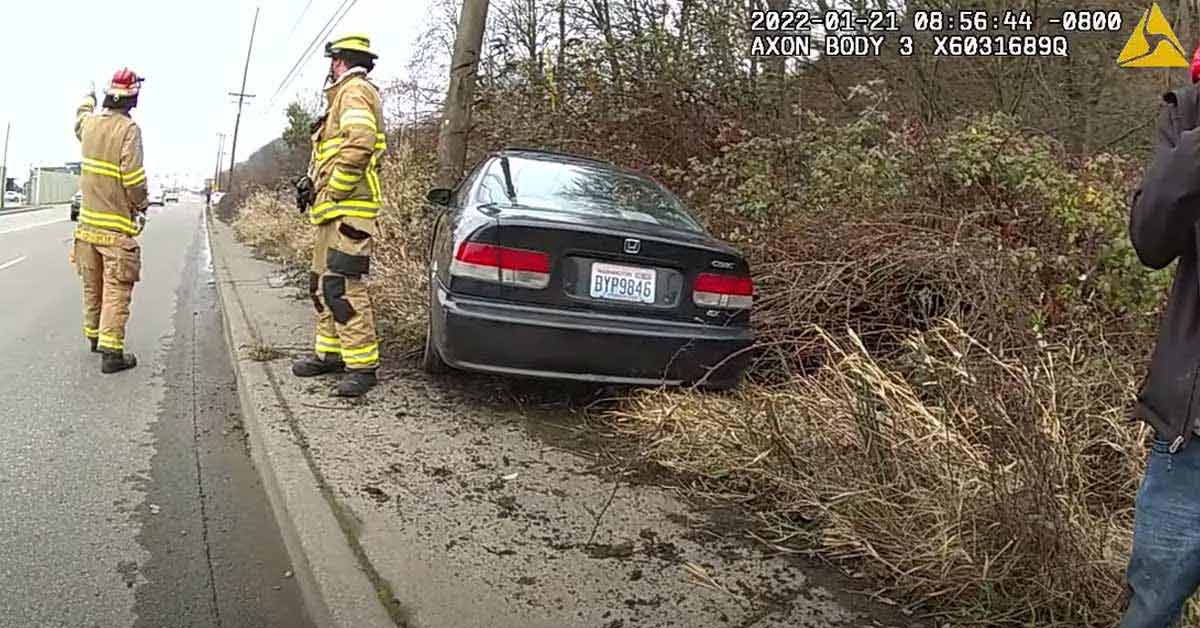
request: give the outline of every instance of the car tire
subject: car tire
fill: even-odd
[[[423,371],[430,374],[437,375],[445,374],[450,370],[449,367],[442,358],[434,345],[432,325],[431,323],[427,325],[427,330],[421,365]]]
[[[438,352],[433,336],[434,333],[432,324],[433,316],[433,289],[431,285],[429,293],[427,324],[424,347],[422,356],[421,367],[424,372],[434,375],[440,375],[449,372],[450,368],[446,363]]]

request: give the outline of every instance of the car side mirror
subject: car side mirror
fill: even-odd
[[[444,188],[433,188],[427,194],[427,201],[431,204],[439,206],[448,207],[450,206],[452,197],[452,190]]]

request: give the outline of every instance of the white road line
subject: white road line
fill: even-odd
[[[0,230],[0,235],[17,232],[48,225],[55,224],[66,221],[66,219],[60,219],[42,222],[4,230]]]
[[[10,267],[15,265],[25,260],[27,256],[22,256],[5,263],[0,264],[0,271]]]

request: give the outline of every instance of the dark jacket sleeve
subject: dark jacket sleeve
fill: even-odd
[[[1142,180],[1131,196],[1130,235],[1133,246],[1143,264],[1154,269],[1164,268],[1182,254],[1192,242],[1194,225],[1200,218],[1200,128],[1177,132],[1173,115],[1173,105],[1162,106],[1156,132],[1154,154]]]

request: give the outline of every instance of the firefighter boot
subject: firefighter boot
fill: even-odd
[[[98,338],[89,338],[90,345],[90,349],[92,353],[99,353],[101,352],[98,346]]]
[[[312,377],[331,373],[340,372],[344,369],[344,363],[340,357],[335,354],[323,354],[324,358],[318,355],[309,355],[293,363],[292,368],[293,374],[298,377]]]
[[[118,351],[106,351],[102,352],[101,370],[103,374],[110,374],[133,368],[137,365],[137,360],[135,355]]]
[[[376,372],[372,369],[360,369],[358,370],[351,370],[347,376],[339,382],[335,394],[340,397],[360,397],[377,384]]]

